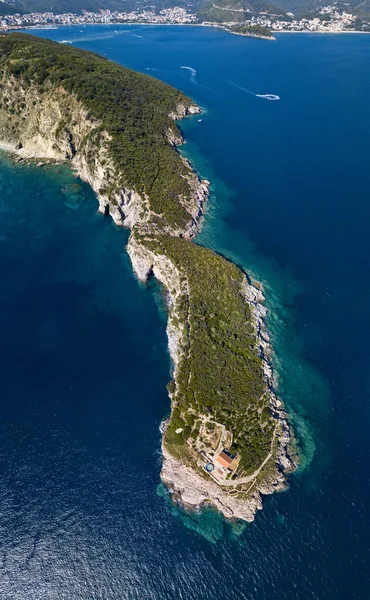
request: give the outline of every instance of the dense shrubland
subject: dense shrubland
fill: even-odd
[[[250,308],[244,297],[245,275],[237,266],[210,250],[182,239],[163,235],[150,239],[141,239],[155,253],[167,255],[187,281],[189,293],[181,295],[173,309],[177,318],[185,325],[183,336],[184,358],[179,362],[176,378],[176,386],[170,383],[170,391],[175,399],[171,421],[166,433],[165,441],[171,445],[184,444],[190,435],[194,438],[197,425],[196,414],[203,414],[225,425],[233,434],[233,450],[241,454],[244,471],[254,471],[266,457],[271,448],[272,435],[275,425],[271,412],[258,349],[255,329],[252,323]],[[182,428],[183,432],[176,435],[176,429]]]
[[[37,86],[39,96],[61,88],[81,102],[96,125],[85,137],[87,160],[94,161],[94,152],[104,131],[108,133],[108,151],[115,168],[107,180],[110,194],[126,185],[147,196],[152,212],[150,222],[134,229],[133,234],[143,246],[171,261],[184,285],[169,315],[173,325],[182,329],[182,351],[174,381],[169,384],[169,391],[173,400],[171,419],[163,441],[176,454],[186,454],[189,440],[197,437],[202,417],[224,425],[233,435],[232,450],[240,454],[243,472],[253,472],[266,457],[271,448],[274,425],[264,379],[250,307],[244,296],[245,276],[238,267],[210,250],[174,235],[184,230],[190,218],[181,201],[192,194],[188,178],[191,171],[168,140],[168,130],[178,137],[179,133],[169,114],[179,104],[189,106],[191,101],[180,92],[150,77],[131,71],[94,54],[23,34],[0,35],[0,66],[2,73],[1,85],[6,87],[8,78],[12,76],[26,85]],[[71,127],[67,113],[56,126],[56,134]],[[11,111],[25,111],[21,104],[7,107],[6,95],[2,89],[2,102],[6,104],[6,118]],[[174,236],[159,233],[172,228]]]
[[[175,110],[178,103],[188,107],[192,101],[179,91],[149,76],[132,71],[93,53],[32,36],[18,33],[0,36],[0,65],[4,79],[12,75],[28,84],[35,84],[47,93],[50,87],[62,87],[81,101],[93,118],[100,122],[100,129],[106,131],[111,138],[109,152],[122,178],[113,182],[111,192],[125,185],[149,196],[150,208],[172,225],[182,228],[191,218],[179,201],[180,197],[189,197],[191,193],[188,181],[189,170],[176,150],[170,144],[167,136],[169,131],[179,138],[179,132],[169,113]],[[57,126],[62,129],[67,123],[61,123]],[[99,140],[98,131],[94,131],[95,137]]]

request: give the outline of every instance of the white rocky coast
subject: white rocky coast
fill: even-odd
[[[177,502],[189,509],[195,509],[207,505],[213,505],[229,519],[240,519],[253,522],[256,511],[262,508],[262,496],[286,489],[286,473],[295,470],[296,466],[289,454],[291,435],[286,415],[281,402],[275,395],[273,370],[270,358],[272,352],[265,322],[267,310],[263,304],[264,297],[260,289],[248,282],[246,277],[244,291],[246,301],[250,306],[261,355],[265,381],[271,408],[277,423],[276,452],[271,452],[266,458],[263,467],[270,461],[274,463],[273,476],[261,477],[261,468],[251,475],[236,482],[226,480],[223,485],[219,485],[208,476],[204,476],[171,454],[163,443],[162,446],[163,459],[162,463],[161,478]],[[174,265],[166,256],[151,252],[146,249],[131,236],[127,249],[134,269],[140,281],[145,282],[151,274],[168,290],[170,305],[174,307],[182,294],[188,294],[187,285]],[[167,326],[168,345],[173,365],[173,377],[176,381],[177,366],[183,354],[182,341],[182,325],[175,327],[169,318]],[[165,431],[168,421],[164,421],[160,428],[163,435]]]
[[[117,225],[138,229],[143,236],[158,233],[190,240],[196,236],[207,198],[209,182],[200,180],[187,160],[183,159],[190,196],[178,199],[189,215],[188,223],[181,228],[162,222],[160,228],[156,224],[159,216],[152,212],[148,197],[134,189],[124,187],[110,195],[106,191],[112,178],[118,180],[119,175],[109,152],[110,137],[107,132],[100,133],[98,148],[92,144],[90,135],[101,126],[78,100],[62,88],[51,88],[46,95],[33,84],[25,86],[14,78],[8,78],[5,92],[14,104],[21,101],[28,115],[21,130],[9,130],[6,110],[0,110],[0,127],[1,147],[16,154],[19,160],[67,161],[80,177],[91,185],[98,198],[100,212],[111,215]],[[270,453],[255,472],[243,478],[226,480],[220,485],[203,472],[195,469],[171,454],[166,446],[162,444],[163,458],[161,478],[172,493],[175,500],[192,509],[210,503],[228,518],[252,521],[257,510],[262,509],[261,494],[269,494],[286,488],[286,473],[295,468],[289,456],[290,431],[285,412],[274,391],[273,372],[270,360],[271,348],[265,325],[266,310],[261,291],[245,278],[244,293],[245,301],[251,308],[252,320],[262,360],[264,379],[272,413],[276,423]],[[188,281],[165,252],[153,251],[131,232],[127,248],[135,272],[140,280],[145,282],[153,274],[166,288],[171,306],[176,308],[182,298],[189,297]],[[183,356],[183,323],[177,319],[169,319],[167,327],[169,349],[173,365],[173,378],[176,382],[178,362]],[[174,120],[183,118],[188,114],[197,114],[201,109],[194,105],[179,104],[169,115]],[[171,145],[176,146],[183,142],[181,135],[168,128],[167,139]],[[55,125],[66,119],[68,114],[69,129],[59,128]]]

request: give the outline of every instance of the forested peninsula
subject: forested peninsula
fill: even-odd
[[[226,24],[222,27],[228,31],[235,34],[244,36],[249,37],[257,37],[257,38],[274,40],[275,38],[270,30],[258,24],[252,25],[245,23],[239,23],[237,24]]]
[[[189,509],[211,503],[228,518],[253,520],[256,510],[261,508],[261,494],[269,494],[286,488],[286,473],[295,468],[289,453],[291,434],[284,407],[275,395],[270,360],[271,349],[264,319],[266,314],[261,290],[233,263],[194,242],[204,210],[209,183],[201,180],[176,148],[183,140],[175,120],[200,112],[199,108],[181,92],[149,76],[132,71],[95,54],[24,34],[0,35],[0,144],[23,160],[48,160],[68,162],[78,175],[92,186],[98,198],[100,212],[111,215],[116,224],[131,228],[127,249],[138,278],[145,283],[153,275],[164,287],[168,303],[167,331],[172,365],[171,380],[167,387],[171,402],[171,415],[161,426],[163,458],[161,476],[174,498]]]

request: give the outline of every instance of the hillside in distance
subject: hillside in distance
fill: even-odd
[[[349,12],[365,19],[370,17],[370,0],[365,0],[361,2],[354,0],[331,2],[327,0],[269,0],[153,0],[149,2],[145,0],[8,0],[0,4],[0,14],[40,12],[53,12],[57,14],[72,12],[79,13],[83,10],[96,11],[100,9],[107,9],[125,12],[148,10],[158,12],[162,9],[178,6],[196,14],[200,22],[214,22],[218,23],[241,22],[250,19],[252,15],[265,14],[280,16],[290,12],[299,17],[316,15],[322,7],[333,4],[341,11]]]
[[[192,1],[184,0],[155,0],[151,2],[144,0],[10,0],[1,4],[0,13],[4,14],[18,12],[22,13],[37,12],[46,12],[50,11],[56,14],[69,12],[78,13],[84,9],[94,11],[101,9],[106,9],[122,11],[149,10],[159,11],[164,8],[170,8],[174,6],[178,6],[197,14],[201,21],[223,22],[242,21],[254,14],[262,12],[273,14],[280,14],[285,12],[275,4],[265,0],[196,0]]]
[[[330,5],[335,6],[338,11],[350,13],[364,19],[370,18],[370,0],[365,0],[361,2],[357,0],[340,1],[320,0],[274,0],[271,2],[268,0],[200,0],[193,5],[198,16],[201,21],[220,22],[242,22],[247,19],[250,19],[252,15],[262,14],[266,14],[286,17],[286,13],[293,13],[295,17],[299,18],[316,16],[323,7]]]
[[[356,15],[357,17],[366,19],[370,17],[370,0],[366,0],[361,2],[357,0],[330,2],[327,0],[278,0],[278,4],[281,9],[286,12],[292,12],[295,16],[300,17],[315,15],[324,7],[330,5],[334,5],[339,12],[344,11]]]
[[[218,22],[242,22],[251,17],[250,15],[264,13],[278,15],[284,14],[285,11],[278,6],[266,0],[199,0],[195,6],[198,17],[201,21]]]
[[[21,13],[40,12],[54,12],[55,14],[68,13],[68,12],[79,13],[84,9],[93,11],[101,9],[107,9],[125,11],[131,11],[143,7],[146,3],[139,0],[10,0],[1,4],[0,10],[1,14],[4,14],[17,12]],[[159,1],[158,6],[161,6]]]

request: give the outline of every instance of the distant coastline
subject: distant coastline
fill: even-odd
[[[357,34],[361,34],[365,35],[370,34],[370,31],[360,31],[356,30],[344,31],[310,31],[304,30],[300,31],[288,30],[283,30],[275,32],[274,32],[276,35],[288,33],[287,34],[306,34],[312,35],[310,34],[331,35],[340,35]]]
[[[10,27],[5,31],[12,32],[27,30],[52,30],[70,27],[110,26],[169,26],[177,26],[215,28],[223,30],[229,34],[252,38],[267,40],[271,41],[276,40],[276,35],[283,34],[304,34],[309,35],[313,34],[328,35],[341,35],[358,34],[369,35],[370,31],[360,31],[356,30],[342,31],[334,31],[284,30],[274,31],[273,36],[269,37],[260,35],[235,32],[229,29],[224,24],[212,23],[166,23],[144,22],[119,22],[115,23],[85,23],[87,24],[76,23],[45,26],[27,25],[16,27]]]
[[[111,216],[114,222],[131,230],[126,248],[137,278],[145,284],[153,275],[163,286],[169,299],[167,325],[168,347],[172,362],[171,379],[166,388],[171,401],[171,416],[163,433],[161,477],[175,500],[191,510],[212,504],[228,519],[253,521],[256,511],[262,508],[262,497],[288,488],[287,476],[299,466],[294,449],[294,437],[283,403],[276,397],[274,374],[270,359],[272,350],[265,324],[266,310],[261,287],[236,265],[208,248],[192,243],[200,227],[209,191],[209,182],[201,179],[177,149],[184,140],[175,122],[187,116],[200,113],[201,109],[181,92],[151,77],[131,71],[98,55],[41,38],[19,33],[0,36],[1,64],[5,73],[0,105],[0,147],[18,155],[18,160],[36,160],[39,167],[50,161],[68,162],[81,179],[89,183],[97,195],[100,213]],[[45,67],[46,90],[37,80],[40,57]],[[77,85],[86,71],[95,75],[86,89]],[[155,129],[147,126],[154,110],[157,114]],[[126,111],[127,98],[134,110]],[[112,84],[120,93],[111,94]]]

